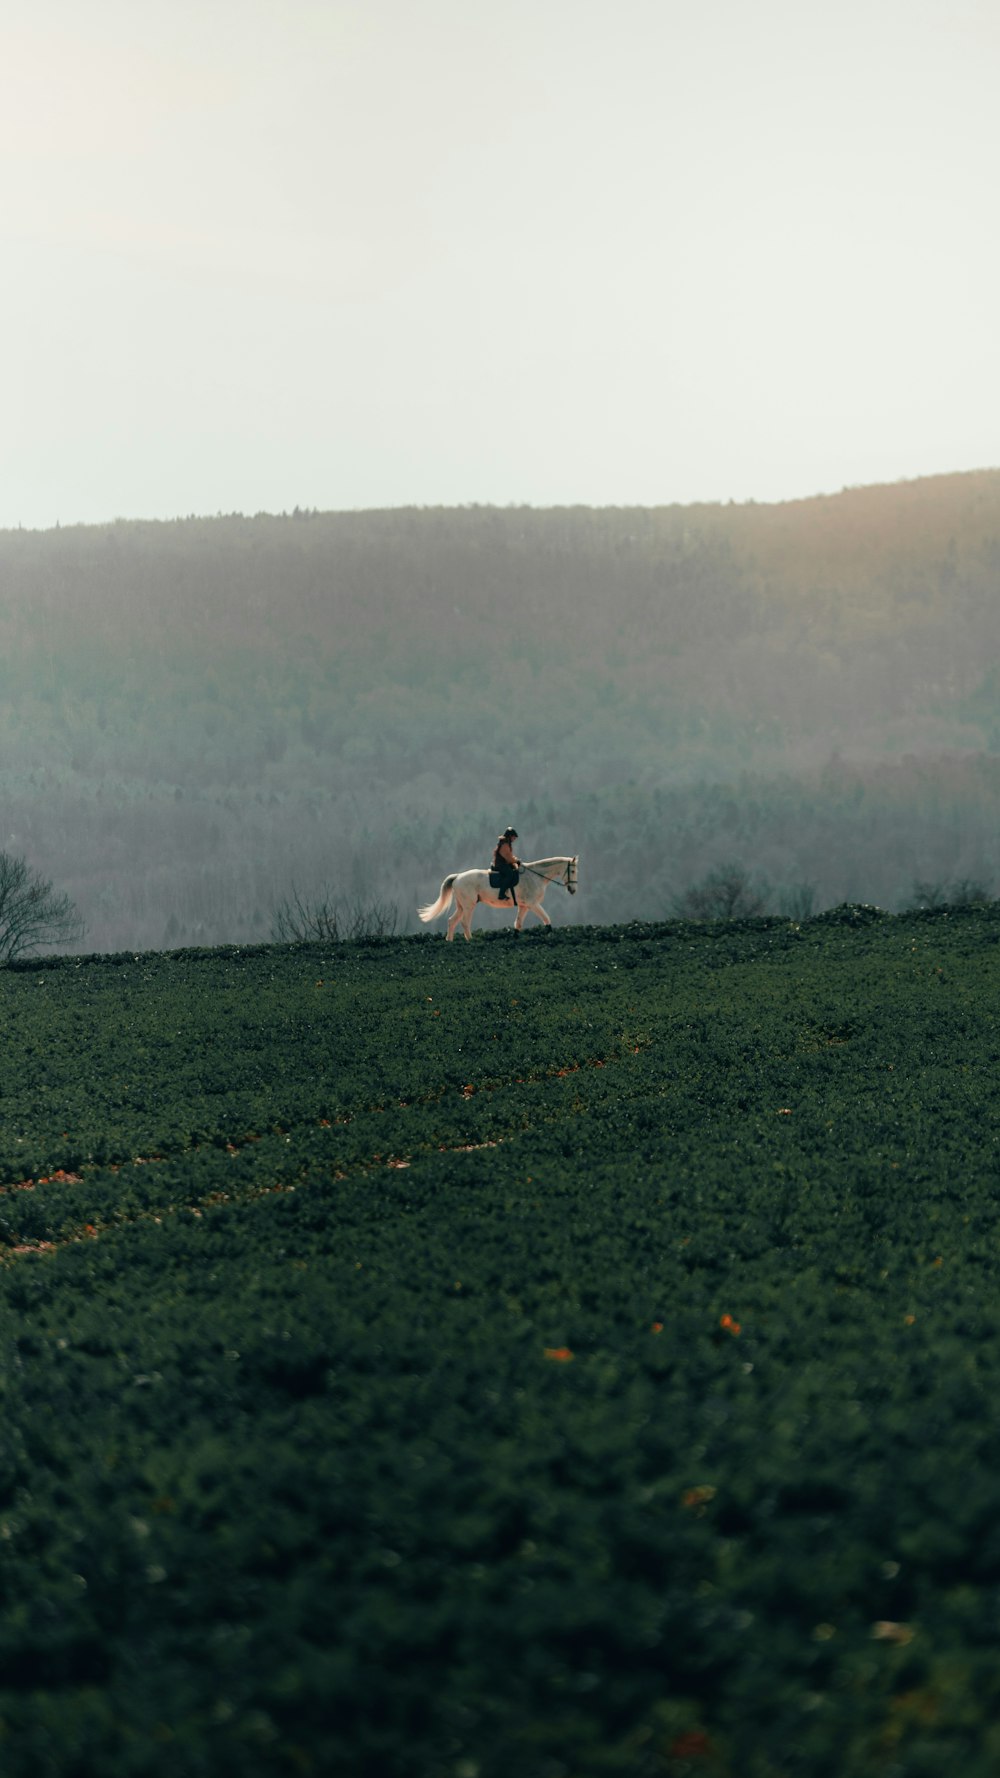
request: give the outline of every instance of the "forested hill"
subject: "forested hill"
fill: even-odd
[[[775,883],[815,882],[820,898],[899,899],[915,876],[995,871],[1000,788],[1000,471],[979,471],[783,504],[611,509],[464,508],[199,519],[0,533],[0,844],[27,854],[77,899],[96,947],[267,937],[273,903],[292,883],[390,895],[408,910],[454,868],[481,861],[499,824],[514,820],[526,855],[578,850],[585,859],[577,918],[655,917],[672,891],[722,857],[737,856]]]

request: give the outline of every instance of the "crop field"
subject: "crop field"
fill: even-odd
[[[1000,1030],[1000,906],[890,917],[846,907],[814,919],[478,934],[470,946],[425,936],[373,943],[71,958],[19,965],[0,974],[0,1769],[6,1778],[271,1778],[941,1778],[992,1778],[1000,1768]]]

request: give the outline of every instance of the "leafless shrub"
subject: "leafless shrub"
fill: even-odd
[[[931,909],[943,906],[958,906],[980,904],[989,900],[991,895],[991,880],[974,877],[962,877],[951,880],[914,880],[911,897],[905,906],[910,909]]]
[[[794,921],[802,921],[811,918],[815,911],[816,885],[808,882],[800,882],[784,886],[778,893],[777,906],[779,914]]]
[[[70,897],[55,891],[51,883],[30,868],[24,858],[0,852],[0,963],[10,963],[42,946],[73,943],[84,935],[85,928]]]
[[[318,942],[369,941],[393,936],[397,930],[399,915],[397,905],[383,901],[365,902],[360,896],[349,900],[325,888],[309,899],[293,888],[291,894],[273,908],[271,934],[275,942],[298,944]]]
[[[962,877],[954,880],[951,885],[949,899],[956,905],[973,905],[988,902],[991,898],[992,886],[989,880],[972,877]]]
[[[769,893],[767,885],[756,883],[747,869],[739,863],[728,862],[713,869],[699,882],[690,886],[671,900],[672,912],[683,918],[697,920],[735,919],[751,917],[765,912]]]
[[[914,909],[929,909],[944,905],[950,900],[947,881],[917,880],[913,882],[911,899],[907,905]]]

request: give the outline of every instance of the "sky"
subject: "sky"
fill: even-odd
[[[0,528],[216,514],[471,504],[618,505],[791,499],[856,485],[1000,465],[1000,6],[990,0],[286,0],[0,0]]]

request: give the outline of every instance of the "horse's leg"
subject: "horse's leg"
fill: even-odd
[[[472,900],[463,911],[462,916],[462,920],[464,935],[467,941],[470,941],[472,935],[471,928],[473,915],[476,904],[476,900]]]
[[[550,926],[551,922],[540,901],[523,903],[516,929],[520,930],[524,918],[529,912],[535,914],[546,926]]]
[[[454,939],[455,931],[459,921],[462,917],[462,907],[460,902],[456,896],[454,909],[449,919],[447,928],[446,937],[450,942]]]

